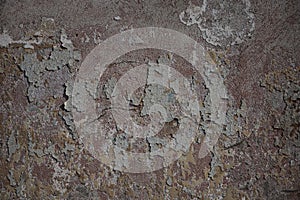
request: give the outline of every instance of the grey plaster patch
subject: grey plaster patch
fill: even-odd
[[[58,115],[64,120],[67,127],[75,140],[76,136],[72,115],[70,114],[71,107],[69,103],[71,101],[72,85],[73,84],[72,77],[76,70],[77,65],[81,59],[81,52],[75,48],[72,42],[68,37],[64,29],[60,30],[56,28],[55,21],[51,18],[47,18],[43,17],[38,31],[28,33],[26,37],[21,40],[16,40],[18,41],[11,40],[10,44],[25,44],[33,50],[23,52],[23,58],[19,66],[24,73],[29,84],[27,90],[27,96],[29,103],[36,103],[34,104],[45,106],[45,102],[54,101],[58,102],[62,99],[67,97],[68,99],[65,103],[64,110],[59,110]],[[51,116],[47,112],[45,107],[39,115],[43,120],[43,122],[50,122],[48,126],[57,126],[59,122],[53,118],[52,113]],[[30,142],[30,155],[34,155],[41,157],[48,153],[46,153],[40,149],[34,149],[34,144]]]
[[[65,86],[65,94],[68,98],[68,99],[64,104],[64,109],[67,111],[71,111],[72,109],[72,101],[71,97],[73,88],[73,81],[68,81],[70,82],[66,82],[64,86]]]
[[[169,175],[166,182],[168,186],[172,186],[173,181],[171,177]]]
[[[8,159],[9,161],[11,157],[20,147],[20,146],[16,138],[16,137],[18,134],[17,132],[13,131],[10,136],[7,142],[8,151],[9,155],[8,154]]]
[[[217,174],[216,169],[217,167],[221,167],[222,169],[223,165],[223,164],[221,160],[220,159],[220,155],[216,149],[215,147],[212,153],[212,160],[210,164],[211,168],[209,174],[209,178],[214,179],[214,176]]]
[[[73,51],[73,45],[71,45],[70,40],[69,41],[64,34],[62,40],[62,45],[69,49],[60,48],[62,47],[57,46],[52,49],[46,49],[39,52],[42,54],[42,60],[38,59],[38,53],[28,53],[24,54],[24,59],[20,66],[21,70],[25,71],[25,75],[29,83],[29,87],[27,93],[28,98],[30,103],[38,99],[40,94],[41,94],[41,90],[46,90],[43,88],[47,88],[47,83],[52,79],[52,80],[56,78],[52,75],[57,76],[57,74],[51,72],[62,70],[66,70],[66,69],[70,71],[68,76],[70,77],[74,67],[79,60],[81,59],[79,51]],[[58,95],[53,87],[54,91],[52,91],[54,98],[58,98]],[[63,92],[60,92],[60,96],[62,96]],[[66,73],[62,71],[58,73]],[[54,83],[52,84],[56,85],[59,83]],[[49,78],[50,75],[52,78]]]
[[[116,82],[117,84],[117,79],[115,77],[111,77],[113,78],[110,78],[104,86],[104,92],[107,99],[110,99],[111,97],[111,93],[112,95]]]
[[[251,35],[255,28],[254,18],[254,14],[250,10],[251,5],[249,0],[235,1],[219,1],[213,0],[211,1],[203,0],[203,4],[200,6],[195,5],[191,3],[186,10],[180,13],[179,17],[181,22],[188,26],[196,24],[202,33],[202,37],[209,43],[214,45],[223,46],[227,46],[242,43],[245,39]]]
[[[25,191],[26,190],[25,177],[25,173],[21,173],[20,175],[21,176],[16,179],[18,180],[16,180],[14,171],[18,172],[17,170],[13,168],[14,169],[10,169],[8,174],[7,177],[9,181],[10,186],[11,186],[15,187],[16,193],[19,198],[21,197],[23,200],[26,196]]]
[[[172,115],[171,111],[175,109],[176,98],[175,100],[176,93],[170,89],[167,89],[162,86],[158,85],[149,85],[145,90],[145,95],[142,101],[143,101],[143,107],[141,111],[141,116],[144,116],[149,114],[151,108],[154,104],[158,104],[162,106],[167,110],[168,110],[167,115],[166,119],[165,117],[166,122],[169,122],[173,120],[175,116],[174,110]]]
[[[127,134],[121,133],[123,134],[117,134],[117,135],[113,140],[113,144],[118,146],[123,149],[127,149],[129,146]]]
[[[8,177],[9,181],[11,186],[16,186],[17,183],[16,182],[14,178],[14,174],[13,170],[9,170],[9,173],[7,177]]]
[[[68,112],[63,114],[62,113],[60,114],[63,118],[65,122],[65,123],[70,130],[73,134],[74,136],[75,132],[75,126],[73,120],[72,114]]]
[[[59,114],[64,120],[65,123],[72,135],[74,140],[75,139],[78,138],[78,135],[76,134],[74,120],[73,122],[73,117],[71,113],[72,107],[73,109],[72,98],[73,82],[74,81],[70,80],[69,81],[65,83],[65,95],[66,95],[68,99],[64,102],[64,111],[60,111]]]
[[[13,41],[13,40],[5,30],[1,35],[0,33],[0,47],[8,47],[10,43],[14,42]]]
[[[34,46],[32,45],[38,45],[42,43],[42,39],[40,37],[36,37],[33,39],[21,38],[23,39],[17,40],[13,40],[13,38],[8,34],[6,30],[5,29],[1,35],[0,33],[0,47],[9,47],[10,44],[22,44],[24,49],[34,49]]]
[[[23,173],[22,172],[18,183],[16,189],[17,196],[20,197],[24,198],[26,197],[25,190],[26,192],[26,188],[25,179],[26,181],[25,177],[25,174]]]
[[[154,137],[149,137],[151,138],[147,138],[147,142],[149,143],[151,153],[152,152],[154,152],[160,149],[161,147],[166,145],[168,141],[164,138]]]

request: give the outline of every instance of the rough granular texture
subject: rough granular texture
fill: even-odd
[[[300,0],[269,1],[246,0],[240,1],[199,1],[121,0],[103,1],[99,0],[49,1],[34,0],[28,1],[6,1],[0,0],[0,149],[0,199],[221,199],[288,199],[300,199],[300,13]],[[98,160],[87,150],[82,142],[73,119],[72,110],[84,103],[84,99],[78,102],[72,101],[73,83],[82,63],[91,50],[110,36],[129,29],[141,27],[162,27],[172,29],[188,35],[204,47],[206,59],[222,77],[228,94],[226,120],[217,142],[204,157],[198,156],[205,137],[209,137],[209,126],[211,111],[210,89],[201,75],[194,70],[192,65],[180,56],[159,49],[144,49],[130,52],[118,58],[108,66],[98,84],[98,92],[94,96],[98,118],[112,138],[112,144],[129,152],[152,152],[163,148],[180,126],[181,108],[173,90],[157,85],[147,85],[139,88],[129,99],[130,115],[136,124],[145,125],[152,123],[148,113],[154,103],[158,103],[169,111],[166,122],[158,134],[152,137],[133,139],[117,126],[113,117],[111,100],[118,80],[127,72],[142,64],[150,65],[167,64],[185,76],[198,96],[201,118],[196,136],[188,151],[170,165],[149,173],[127,173],[113,169]],[[154,76],[151,71],[147,78]]]

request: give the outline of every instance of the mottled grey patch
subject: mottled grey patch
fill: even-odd
[[[250,10],[250,0],[234,1],[218,1],[214,0],[210,1],[204,0],[202,6],[198,6],[191,3],[188,8],[179,15],[180,21],[188,26],[196,24],[202,33],[202,37],[209,43],[214,45],[225,46],[242,43],[247,37],[251,35],[254,30],[255,26],[254,19],[254,14]]]

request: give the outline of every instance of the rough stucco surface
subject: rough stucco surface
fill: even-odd
[[[137,0],[103,1],[99,0],[77,1],[40,1],[35,0],[15,1],[0,0],[0,80],[1,84],[0,113],[0,199],[265,199],[300,199],[300,11],[300,2],[296,0],[282,1],[259,1],[255,0],[235,1],[172,1],[151,1]],[[159,63],[169,64],[180,72],[195,85],[195,89],[202,104],[202,121],[197,137],[186,153],[172,164],[154,172],[136,174],[122,172],[105,165],[90,154],[84,147],[73,123],[71,98],[73,83],[81,63],[93,48],[110,36],[132,28],[151,27],[169,28],[184,33],[198,42],[205,48],[207,60],[216,65],[224,80],[228,95],[226,121],[217,143],[205,157],[199,157],[199,152],[206,130],[205,125],[209,91],[200,75],[195,73],[191,65],[178,55],[171,55],[167,52],[154,49],[134,51],[122,56],[109,66],[99,81],[99,92],[97,96],[99,119],[113,135],[113,144],[129,151],[144,152],[160,148],[180,124],[176,117],[179,113],[170,113],[167,122],[157,137],[138,140],[131,144],[124,133],[118,130],[109,110],[113,89],[121,75],[140,64]],[[140,124],[150,123],[146,113],[151,102],[156,101],[171,109],[176,107],[176,101],[172,99],[173,91],[152,84],[136,91],[131,100],[133,119]]]

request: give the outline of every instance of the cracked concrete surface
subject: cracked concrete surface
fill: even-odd
[[[172,1],[117,0],[109,1],[94,0],[80,1],[58,1],[53,2],[32,0],[24,1],[1,1],[0,2],[0,75],[1,88],[0,109],[0,199],[229,199],[300,199],[300,107],[300,17],[299,12],[300,4],[298,0],[268,1],[247,0],[241,1]],[[176,110],[167,114],[165,125],[155,137],[141,138],[131,138],[122,130],[118,129],[113,118],[111,100],[114,88],[124,74],[140,65],[150,65],[165,64],[177,70],[189,81],[192,88],[197,93],[201,118],[195,139],[189,149],[175,162],[156,171],[145,173],[127,173],[113,169],[98,160],[85,148],[75,127],[72,115],[72,98],[73,84],[81,64],[92,49],[109,37],[129,29],[143,27],[164,27],[184,33],[195,40],[204,47],[206,61],[216,66],[217,73],[222,76],[228,95],[227,101],[226,124],[220,129],[219,138],[205,157],[199,157],[205,136],[209,134],[208,125],[211,115],[210,91],[203,77],[181,56],[157,49],[146,49],[130,52],[118,58],[108,66],[98,84],[98,90],[94,97],[100,121],[116,146],[129,152],[149,152],[159,150],[173,137],[172,133],[179,129],[181,112],[175,113],[182,108],[176,104],[175,92],[156,85],[147,85],[136,90],[129,99],[130,115],[137,125],[146,125],[150,123],[149,111],[153,102],[158,102],[169,110]]]

